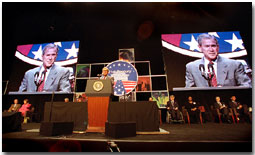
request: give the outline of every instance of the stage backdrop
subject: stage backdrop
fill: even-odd
[[[201,33],[191,33],[187,34],[162,34],[161,36],[163,57],[167,74],[168,87],[170,91],[176,87],[185,87],[185,80],[186,64],[190,62],[203,57],[203,53],[199,51],[197,40],[197,38]],[[245,71],[251,78],[251,69],[247,59],[247,52],[246,50],[240,34],[238,31],[234,31],[230,32],[204,32],[213,35],[217,38],[220,47],[219,51],[219,55],[229,58],[235,59],[241,61],[245,67]]]
[[[15,57],[16,58],[12,67],[12,73],[10,79],[10,81],[8,87],[8,92],[14,92],[19,90],[19,87],[26,71],[33,68],[40,66],[42,63],[42,57],[41,59],[43,47],[50,43],[44,43],[40,44],[34,44],[22,45],[18,45],[16,50]],[[76,64],[78,59],[79,45],[79,41],[65,41],[61,42],[50,42],[58,46],[59,49],[57,57],[55,63],[56,65],[68,68],[70,72],[69,80],[71,84],[71,90],[73,93],[74,89],[74,81],[75,76]]]

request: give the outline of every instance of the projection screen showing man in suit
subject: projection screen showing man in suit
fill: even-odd
[[[69,42],[59,42],[43,44],[33,44],[28,48],[29,45],[22,45],[17,47],[17,51],[15,56],[24,61],[31,64],[38,66],[38,67],[33,68],[26,71],[20,85],[19,84],[18,92],[58,92],[69,93],[74,91],[74,87],[72,83],[73,79],[72,79],[74,75],[69,70],[74,70],[74,66],[77,62],[78,48],[77,48],[79,41],[71,41]],[[26,56],[24,53],[25,48],[27,52],[28,51]]]
[[[244,87],[249,88],[252,86],[251,77],[251,70],[249,66],[248,56],[241,36],[239,31],[230,31],[226,32],[212,32],[198,33],[176,34],[162,34],[162,49],[165,66],[167,71],[168,85],[169,90],[175,90],[185,88],[197,87],[195,89],[203,88],[202,89],[213,87]]]
[[[251,81],[244,71],[244,67],[241,62],[234,60],[225,58],[219,55],[219,45],[217,39],[213,35],[207,34],[202,34],[198,36],[198,45],[201,52],[203,52],[204,56],[203,58],[189,63],[186,66],[186,87],[194,87],[192,86],[201,87],[212,87],[233,86],[240,86],[251,87]]]

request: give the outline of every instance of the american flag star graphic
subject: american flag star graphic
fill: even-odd
[[[189,56],[194,57],[200,58],[203,57],[203,53],[200,50],[198,46],[197,38],[201,33],[190,33],[188,34],[162,34],[161,36],[162,42],[162,46],[174,52]],[[204,32],[206,33],[215,36],[218,41],[219,45],[219,54],[224,57],[230,58],[234,58],[243,56],[247,56],[247,52],[244,46],[244,44],[240,34],[239,31],[231,31],[227,32]]]
[[[61,42],[50,42],[58,46],[59,49],[58,54],[58,55],[55,62],[57,65],[64,66],[71,65],[77,63],[78,58],[79,46],[79,41],[65,41]],[[15,55],[16,57],[25,62],[36,66],[40,66],[42,63],[42,55],[44,46],[45,46],[50,43],[44,43],[42,44],[34,44],[22,45],[18,45],[17,48]]]
[[[133,65],[128,62],[117,60],[119,61],[115,61],[109,64],[107,67],[109,70],[109,74],[107,75],[114,77],[114,95],[119,96],[121,96],[125,94],[128,94],[136,87],[138,79],[138,75],[137,71]]]

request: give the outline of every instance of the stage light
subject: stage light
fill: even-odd
[[[140,25],[137,31],[137,37],[139,41],[145,40],[146,39],[150,37],[154,29],[154,23],[153,25],[152,21],[146,21],[141,24]]]

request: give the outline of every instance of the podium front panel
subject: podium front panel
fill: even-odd
[[[85,92],[87,96],[96,96],[100,97],[105,96],[111,96],[111,95],[113,92],[113,87],[111,81],[109,79],[105,80],[99,79],[97,80],[87,80],[86,90]]]

